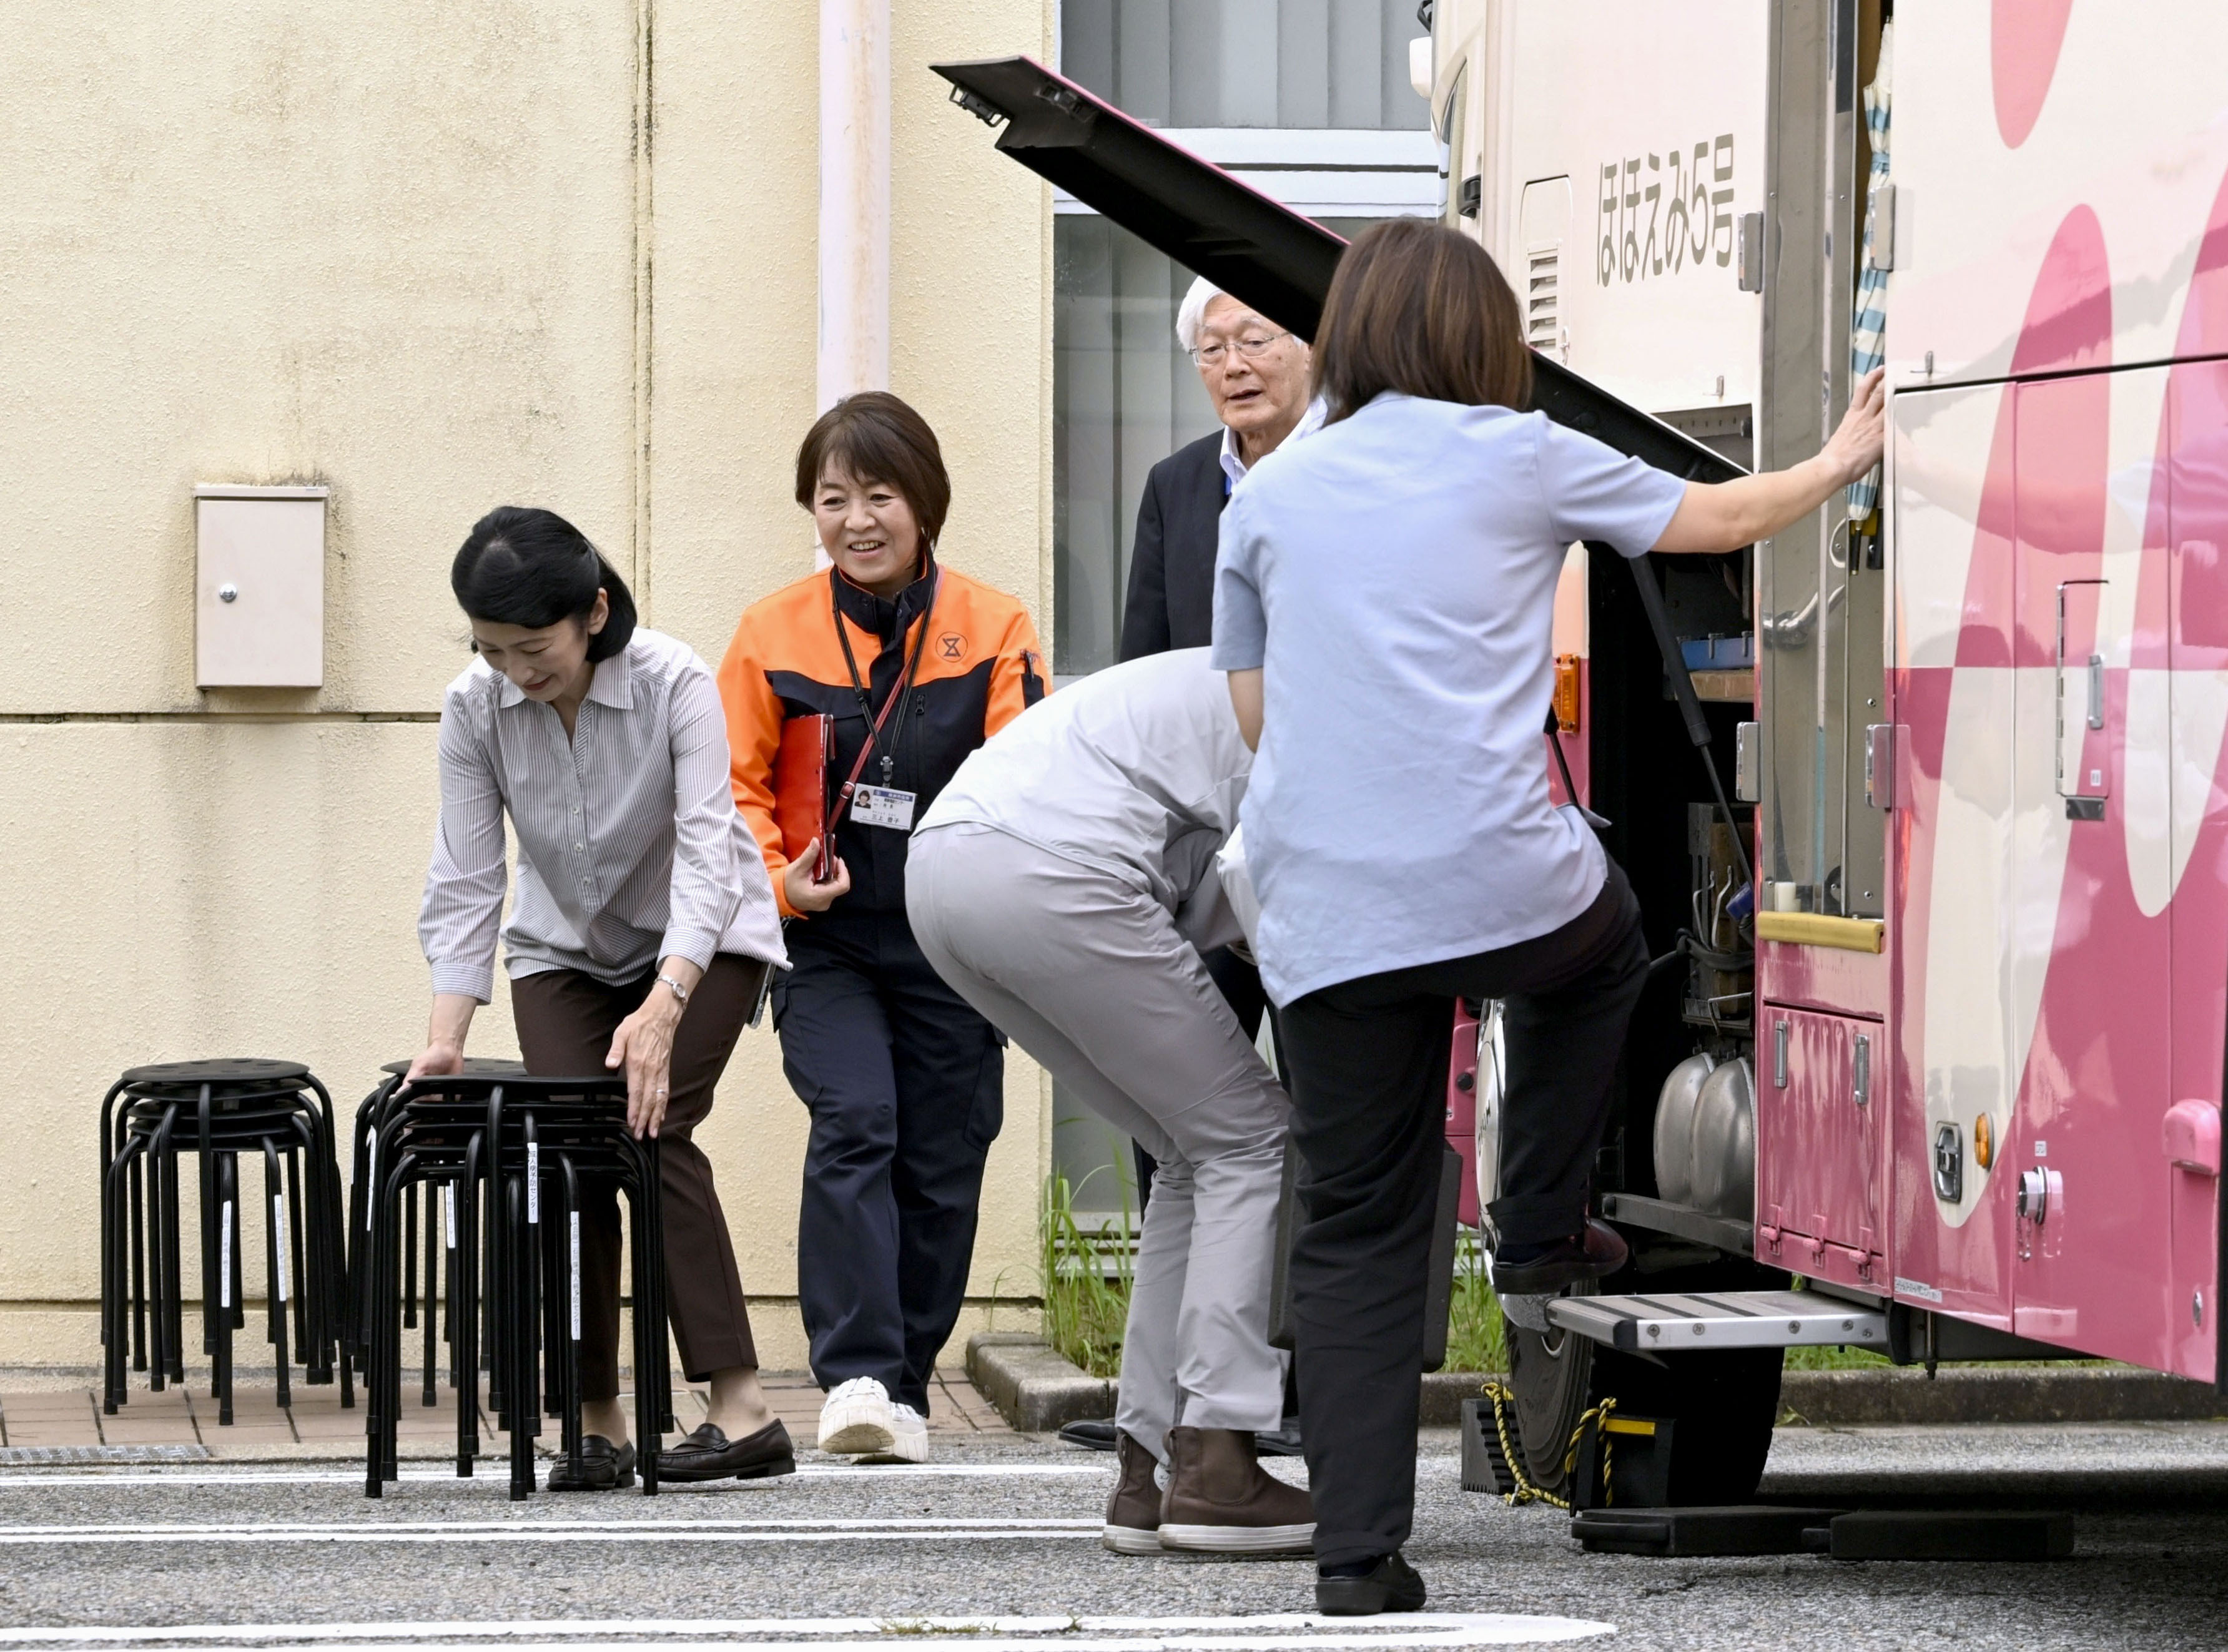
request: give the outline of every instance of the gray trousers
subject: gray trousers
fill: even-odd
[[[1284,1361],[1265,1339],[1283,1144],[1290,1127],[1290,1104],[1169,913],[1130,879],[1042,850],[989,827],[954,825],[914,837],[906,869],[908,914],[920,948],[945,982],[1104,1118],[1139,1142],[1158,1162],[1139,1244],[1123,1356],[1117,1425],[1164,1462],[1166,1431],[1174,1425],[1268,1431],[1281,1423]]]

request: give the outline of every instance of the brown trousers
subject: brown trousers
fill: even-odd
[[[671,1062],[669,1105],[659,1130],[662,1201],[669,1316],[687,1380],[700,1382],[719,1369],[758,1365],[735,1256],[708,1159],[692,1140],[693,1129],[710,1113],[716,1084],[757,1000],[766,964],[723,953],[714,957],[679,1023]],[[564,1078],[600,1073],[618,1023],[639,1008],[656,979],[654,970],[625,985],[609,986],[578,970],[557,970],[515,977],[510,983],[516,1034],[529,1073]],[[618,1394],[621,1233],[617,1188],[599,1180],[582,1187],[580,1392],[586,1401],[611,1399]]]

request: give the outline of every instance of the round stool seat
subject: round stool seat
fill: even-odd
[[[463,1077],[521,1078],[527,1076],[527,1070],[520,1061],[500,1058],[469,1057],[464,1059]],[[381,1070],[390,1076],[400,1077],[407,1073],[411,1064],[408,1060],[384,1063]]]
[[[196,1091],[202,1085],[266,1088],[291,1085],[306,1085],[311,1072],[304,1063],[245,1057],[152,1064],[127,1070],[121,1080],[131,1086]]]

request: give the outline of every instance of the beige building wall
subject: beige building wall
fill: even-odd
[[[428,992],[414,918],[434,817],[433,726],[442,688],[468,658],[445,569],[471,522],[496,503],[547,504],[579,523],[634,581],[647,619],[716,663],[743,605],[812,567],[810,525],[789,496],[791,455],[815,411],[817,8],[804,0],[385,0],[310,10],[273,0],[1,4],[0,355],[9,372],[0,406],[0,616],[12,663],[0,678],[0,860],[17,927],[0,961],[0,1364],[85,1365],[97,1357],[96,1104],[119,1070],[145,1061],[253,1052],[307,1060],[347,1109],[422,1037]],[[893,382],[939,430],[956,486],[944,550],[953,564],[1023,597],[1051,632],[1050,208],[1047,192],[944,99],[931,59],[1051,49],[1053,0],[894,0]],[[315,691],[195,688],[193,486],[200,481],[328,485],[324,687]],[[804,1121],[765,1028],[745,1035],[702,1140],[719,1169],[767,1365],[802,1367],[793,1250]],[[1015,1051],[970,1291],[1024,1323],[1035,1287],[1035,1201],[1048,1143],[1048,1085]],[[474,1028],[475,1053],[515,1051],[501,997]]]

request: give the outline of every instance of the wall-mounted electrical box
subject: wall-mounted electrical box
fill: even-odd
[[[195,592],[196,682],[202,688],[241,686],[310,688],[322,687],[324,527],[328,488],[204,483],[195,487],[197,548]]]

